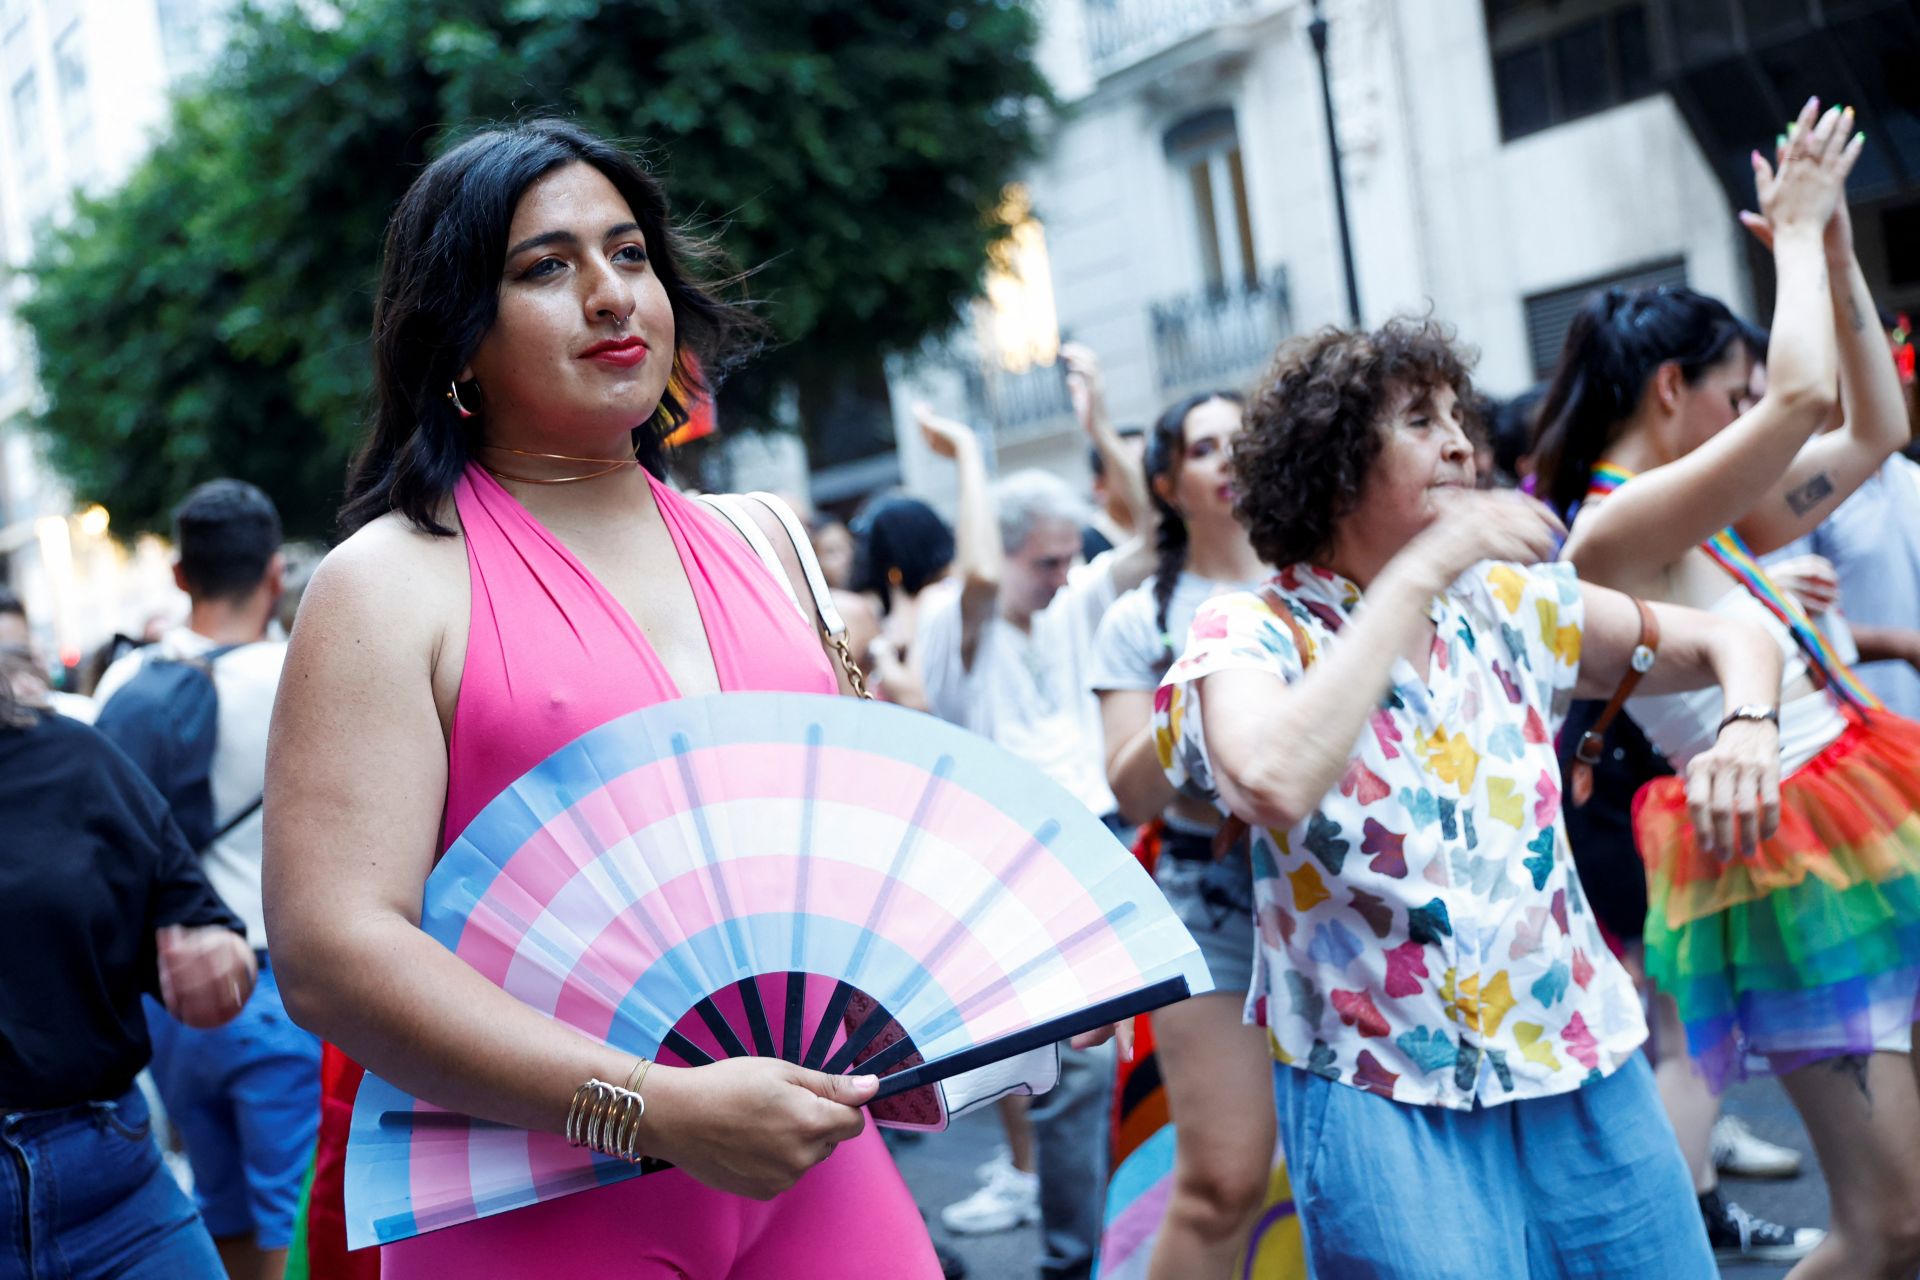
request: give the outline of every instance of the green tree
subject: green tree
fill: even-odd
[[[659,167],[679,216],[705,225],[750,277],[779,342],[727,386],[721,404],[727,422],[761,424],[784,389],[819,405],[845,385],[869,384],[878,358],[942,330],[978,284],[985,250],[1006,232],[995,211],[1000,188],[1035,148],[1033,120],[1047,88],[1030,61],[1037,23],[1023,0],[543,0],[262,0],[242,6],[219,64],[177,103],[171,130],[118,192],[79,204],[73,221],[42,248],[24,315],[36,335],[46,405],[38,420],[56,464],[85,497],[109,505],[117,530],[161,527],[171,503],[191,484],[218,473],[248,477],[274,494],[296,534],[329,530],[347,456],[365,418],[370,367],[367,338],[384,220],[419,168],[470,124],[555,111],[640,145]]]

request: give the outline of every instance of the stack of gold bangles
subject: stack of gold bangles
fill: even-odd
[[[652,1060],[641,1058],[630,1074],[625,1088],[591,1078],[574,1093],[566,1123],[565,1136],[571,1146],[586,1146],[593,1151],[637,1164],[644,1158],[639,1147],[639,1123],[645,1114],[646,1106],[640,1090]]]

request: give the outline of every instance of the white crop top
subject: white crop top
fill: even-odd
[[[1694,756],[1711,747],[1725,710],[1722,689],[1712,685],[1696,690],[1668,694],[1635,696],[1625,705],[1628,714],[1677,771],[1683,771]],[[1847,722],[1831,695],[1816,689],[1782,705],[1780,712],[1781,777],[1789,776],[1815,757],[1844,731]],[[1736,586],[1716,601],[1707,612],[1761,624],[1780,646],[1784,658],[1783,688],[1791,686],[1807,675],[1808,661],[1786,626],[1743,587]]]

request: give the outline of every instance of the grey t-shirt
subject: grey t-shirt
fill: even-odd
[[[1156,689],[1169,666],[1185,647],[1190,625],[1200,605],[1216,594],[1252,588],[1255,584],[1222,583],[1184,572],[1174,586],[1164,634],[1156,622],[1158,604],[1154,594],[1156,579],[1150,576],[1143,584],[1121,596],[1108,610],[1095,635],[1089,678],[1093,692],[1112,690],[1150,691]]]

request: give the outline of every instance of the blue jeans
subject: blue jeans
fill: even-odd
[[[136,1087],[115,1101],[85,1103],[55,1110],[8,1113],[0,1117],[0,1280],[74,1280],[110,1276],[133,1280],[224,1280],[224,1269],[199,1215],[165,1168],[154,1141],[146,1102]]]
[[[198,1206],[214,1239],[251,1239],[262,1249],[283,1248],[290,1244],[304,1178],[313,1153],[319,1114],[319,1041],[289,1019],[269,963],[262,959],[256,987],[238,1017],[211,1031],[186,1028],[149,1000],[146,1017],[153,1048],[152,1073],[169,1118],[181,1137],[193,1169]]]
[[[1290,1066],[1275,1066],[1277,1119],[1315,1280],[1455,1280],[1459,1277],[1499,1277],[1503,1280],[1606,1280],[1617,1277],[1705,1280],[1718,1275],[1687,1169],[1643,1056],[1635,1055],[1612,1075],[1567,1093],[1463,1111],[1398,1103]]]

